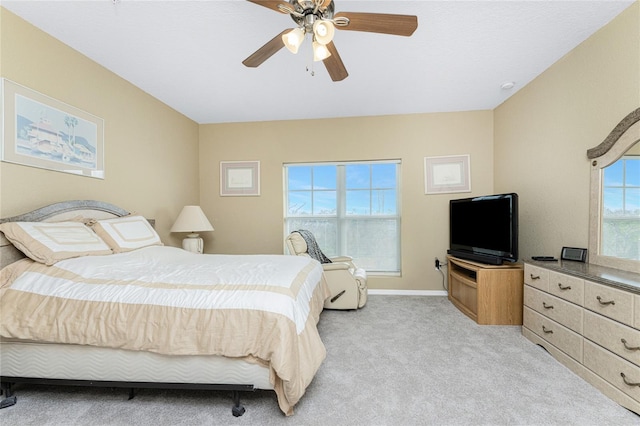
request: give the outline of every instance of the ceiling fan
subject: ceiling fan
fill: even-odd
[[[347,77],[348,73],[332,40],[335,29],[379,33],[406,36],[411,36],[417,28],[417,16],[408,15],[350,12],[335,12],[334,0],[248,0],[248,1],[284,14],[289,14],[296,24],[296,28],[286,29],[279,34],[243,61],[244,65],[248,67],[257,67],[264,62],[283,47],[287,47],[292,53],[297,53],[298,48],[304,40],[306,34],[311,35],[314,57],[314,61],[322,60],[330,76],[333,81],[341,81]]]

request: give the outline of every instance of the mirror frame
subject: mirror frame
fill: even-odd
[[[591,160],[590,187],[589,263],[633,272],[640,273],[640,261],[632,260],[600,255],[600,247],[603,173],[603,169],[620,159],[632,146],[640,141],[640,107],[627,115],[610,133],[601,144],[587,151],[587,157]]]

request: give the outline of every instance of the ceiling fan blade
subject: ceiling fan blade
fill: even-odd
[[[285,1],[271,0],[246,0],[255,4],[268,8],[281,13],[290,13],[285,10],[288,9],[293,10],[291,4]]]
[[[242,62],[245,66],[250,67],[257,67],[267,60],[274,54],[284,47],[284,43],[282,39],[282,35],[292,30],[290,29],[286,29],[280,33],[251,55]]]
[[[345,30],[369,32],[388,34],[406,36],[411,36],[418,26],[417,16],[411,15],[386,14],[370,13],[348,12],[340,12],[334,15],[334,20],[338,18],[346,18],[350,21],[346,26],[336,25],[336,29]]]
[[[333,81],[341,81],[345,79],[348,75],[348,73],[333,42],[329,42],[326,46],[331,54],[328,58],[324,59],[323,62],[330,76]]]

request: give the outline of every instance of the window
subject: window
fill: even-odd
[[[603,170],[603,201],[601,247],[601,254],[625,259],[640,260],[640,156],[624,156]]]
[[[322,251],[329,257],[340,255],[352,255],[356,264],[370,272],[381,273],[400,273],[400,224],[399,201],[399,161],[292,164],[285,165],[285,234],[300,229],[307,229],[313,233]]]

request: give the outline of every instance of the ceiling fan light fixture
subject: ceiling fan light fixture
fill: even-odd
[[[315,40],[319,43],[325,45],[332,41],[335,33],[335,29],[334,25],[331,21],[318,19],[314,22],[313,27],[313,31],[315,36]]]
[[[300,46],[304,40],[305,32],[300,28],[296,28],[282,35],[282,39],[285,46],[288,50],[295,54],[297,53]]]
[[[405,36],[411,36],[418,27],[418,17],[414,15],[360,12],[340,12],[336,14],[334,0],[247,0],[250,2],[283,14],[288,14],[296,24],[294,28],[285,29],[252,54],[242,62],[245,66],[255,68],[286,46],[293,54],[297,53],[307,34],[312,44],[313,60],[323,62],[332,81],[342,81],[349,75],[333,42],[334,35],[336,30],[342,30]]]
[[[325,44],[322,44],[316,41],[313,41],[312,46],[313,44],[313,51],[314,61],[321,61],[331,56],[331,54]]]
[[[340,16],[341,17],[337,17],[332,20],[333,24],[340,27],[346,27],[349,25],[350,21],[348,17]]]

